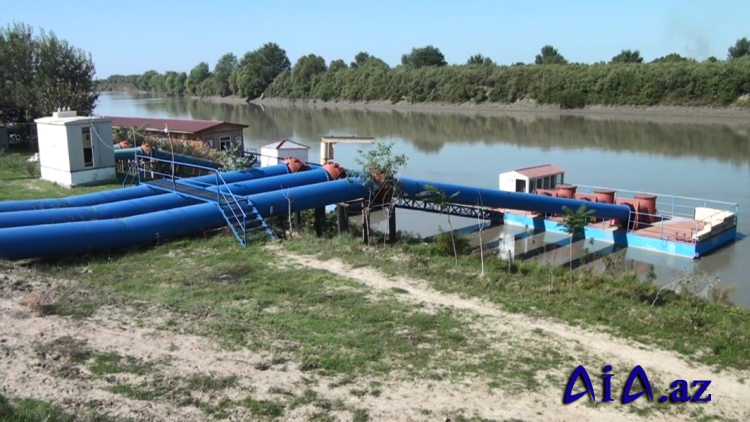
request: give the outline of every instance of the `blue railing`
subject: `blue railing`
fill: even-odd
[[[133,169],[138,179],[138,184],[142,183],[141,176],[141,172],[148,173],[161,176],[162,178],[171,180],[174,193],[178,192],[176,180],[183,178],[175,175],[176,166],[180,166],[205,170],[213,171],[216,177],[216,198],[217,204],[221,209],[222,199],[228,204],[233,217],[240,226],[242,234],[237,233],[237,235],[242,237],[243,246],[247,244],[247,232],[246,228],[247,216],[239,201],[228,187],[228,185],[218,170],[212,168],[194,164],[179,163],[174,161],[156,158],[150,156],[135,154],[133,162],[128,170],[128,175]],[[170,165],[170,173],[165,173],[157,170],[140,167],[138,163],[141,159],[145,162],[153,162],[166,164]],[[207,187],[214,186],[209,183],[197,182]],[[234,210],[233,203],[242,215],[240,216]],[[127,182],[127,175],[122,184],[125,186]],[[222,189],[224,186],[229,196]],[[227,217],[222,208],[222,213]],[[227,221],[232,225],[232,221]]]

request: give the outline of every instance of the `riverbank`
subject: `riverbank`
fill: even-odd
[[[184,96],[188,99],[218,104],[241,105],[251,104],[266,107],[291,107],[317,109],[344,110],[364,110],[372,112],[394,112],[437,114],[476,114],[535,118],[540,117],[553,118],[563,116],[574,116],[591,120],[608,120],[663,123],[706,124],[717,124],[750,127],[750,107],[729,106],[725,107],[699,106],[667,106],[591,105],[578,109],[561,109],[558,105],[542,104],[531,101],[518,101],[512,104],[487,102],[479,103],[472,102],[460,103],[412,103],[405,101],[394,103],[390,101],[361,101],[331,100],[327,101],[304,99],[267,98],[251,100],[231,95],[229,96]],[[168,98],[166,94],[156,94],[137,90],[135,86],[128,84],[117,85],[113,83],[106,92],[115,95],[145,95]],[[738,103],[747,104],[750,100],[750,96],[741,97]]]
[[[221,97],[191,97],[195,100],[234,105],[252,104],[265,107],[293,107],[317,109],[356,109],[374,112],[406,112],[440,114],[476,114],[539,117],[576,116],[587,119],[598,120],[637,121],[660,123],[678,123],[723,124],[734,126],[750,126],[750,108],[738,107],[633,106],[588,106],[582,109],[570,110],[562,110],[558,106],[539,104],[532,102],[517,102],[513,104],[487,103],[465,103],[461,104],[441,103],[411,103],[405,102],[393,103],[386,101],[353,102],[349,101],[292,100],[277,98],[269,98],[247,101],[243,98],[233,96]]]

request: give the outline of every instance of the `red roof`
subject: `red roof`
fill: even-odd
[[[515,171],[520,174],[531,179],[554,175],[564,173],[564,170],[560,168],[550,164],[542,165],[524,168],[516,170]]]
[[[244,128],[249,126],[247,125],[222,121],[206,120],[165,119],[151,118],[125,117],[101,116],[112,120],[112,125],[120,127],[146,127],[146,130],[153,131],[164,131],[165,127],[171,132],[182,133],[189,133],[189,134],[201,132],[223,124],[227,124]]]

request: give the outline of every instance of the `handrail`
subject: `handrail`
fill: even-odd
[[[231,197],[237,205],[238,208],[242,215],[242,222],[237,215],[231,207],[230,208],[234,217],[237,219],[238,223],[242,223],[243,233],[246,238],[246,232],[245,228],[247,216],[234,195],[229,188],[227,184],[219,172],[217,170],[216,174],[217,178],[217,202],[221,205],[220,195],[228,202],[227,198],[222,190],[219,185],[219,181],[221,181],[223,185],[227,187],[227,191],[228,191]]]
[[[218,170],[203,166],[191,164],[186,164],[180,163],[181,166],[204,169],[215,172],[217,192],[217,202],[220,207],[222,197],[226,203],[230,205],[230,209],[234,218],[242,225],[243,236],[245,239],[245,244],[247,235],[245,227],[247,220],[247,215],[240,205],[239,201],[228,187],[227,183],[221,174]],[[136,152],[135,156],[136,160],[140,157],[153,161],[160,162],[172,165],[177,165],[175,161],[161,159],[149,156],[139,156]],[[223,185],[226,189],[234,204],[236,204],[242,216],[241,220],[234,210],[229,199],[225,193],[221,188]],[[157,171],[151,171],[153,173],[169,177],[172,179],[173,188],[175,192],[177,191],[176,186],[176,180],[180,176],[173,177],[169,174],[162,173]],[[204,184],[210,186],[209,182]]]

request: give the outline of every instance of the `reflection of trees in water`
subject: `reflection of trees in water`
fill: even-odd
[[[369,112],[362,110],[346,110],[270,107],[262,108],[256,105],[239,105],[219,104],[193,100],[167,99],[163,102],[148,102],[143,104],[147,110],[166,110],[169,115],[206,119],[216,119],[249,124],[248,137],[262,139],[277,139],[294,135],[301,141],[318,142],[321,136],[333,133],[367,136],[401,138],[411,143],[421,152],[438,152],[445,143],[480,144],[508,144],[527,147],[572,149],[587,148],[657,154],[669,156],[690,156],[718,159],[735,163],[750,162],[750,137],[748,132],[721,125],[706,125],[588,120],[581,116],[523,117],[453,114],[435,114],[412,112]]]

